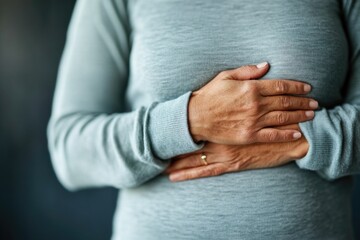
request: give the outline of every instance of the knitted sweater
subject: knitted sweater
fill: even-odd
[[[56,173],[62,184],[70,190],[88,187],[112,186],[121,189],[113,227],[113,239],[284,239],[352,239],[350,199],[352,183],[350,175],[360,172],[360,1],[356,0],[242,0],[211,1],[207,0],[79,0],[75,8],[59,72],[51,118],[48,127],[49,148]],[[189,132],[187,110],[190,94],[203,86],[221,71],[268,60],[272,68],[263,78],[294,79],[310,83],[314,88],[309,95],[319,101],[321,107],[312,121],[300,123],[300,128],[311,146],[306,156],[285,166],[225,174],[220,176],[173,183],[162,172],[169,164],[172,157],[201,149],[204,144],[194,142]]]

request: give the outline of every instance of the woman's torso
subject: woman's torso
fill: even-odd
[[[244,1],[233,0],[217,1],[193,0],[129,0],[128,9],[132,27],[132,47],[130,63],[130,79],[126,96],[129,107],[133,109],[155,101],[164,101],[175,98],[190,90],[196,90],[213,78],[220,71],[267,60],[271,65],[271,71],[263,78],[281,78],[305,81],[313,86],[312,96],[318,100],[322,106],[331,107],[341,102],[341,90],[347,74],[348,46],[342,23],[341,1],[334,0],[312,1],[279,0],[269,1],[262,0]],[[171,183],[166,176],[161,175],[137,188],[121,190],[114,224],[114,239],[309,239],[350,239],[350,203],[351,179],[346,178],[333,182],[328,182],[320,178],[316,173],[299,169],[294,163],[282,167],[227,174],[222,176],[175,183]]]

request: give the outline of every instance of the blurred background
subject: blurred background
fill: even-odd
[[[100,189],[88,190],[72,193],[65,190],[59,183],[54,174],[47,149],[46,127],[50,114],[52,97],[55,84],[58,66],[65,40],[67,28],[75,1],[71,0],[0,0],[0,151],[0,239],[50,239],[73,240],[109,239],[111,235],[112,220],[117,192],[113,189]]]
[[[86,190],[73,193],[66,191],[59,183],[54,174],[47,149],[46,127],[50,114],[52,97],[55,84],[58,66],[65,41],[67,28],[75,1],[71,0],[0,0],[0,152],[0,239],[65,239],[70,240],[89,239],[109,239],[111,235],[112,219],[115,207],[117,191],[111,188]],[[357,177],[353,198],[354,214],[354,227],[357,232],[357,239],[360,239],[360,177]]]

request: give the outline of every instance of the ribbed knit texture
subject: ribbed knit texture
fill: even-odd
[[[48,127],[49,147],[56,174],[63,185],[70,190],[88,187],[111,186],[121,189],[118,206],[115,214],[113,239],[135,240],[192,239],[352,239],[350,200],[352,181],[349,175],[360,172],[360,0],[271,0],[230,0],[220,1],[198,0],[81,0],[76,4],[59,72],[52,114]],[[264,78],[294,79],[310,83],[313,87],[310,96],[316,98],[321,106],[313,121],[299,124],[311,146],[305,157],[285,166],[269,169],[253,170],[176,183],[172,183],[161,173],[168,165],[172,157],[201,149],[204,145],[194,143],[188,130],[187,107],[191,92],[200,88],[221,71],[268,60],[272,67]]]

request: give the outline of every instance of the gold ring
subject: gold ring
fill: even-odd
[[[207,155],[204,153],[202,153],[201,156],[201,160],[203,161],[204,165],[208,165],[208,163],[206,159],[207,159]]]

